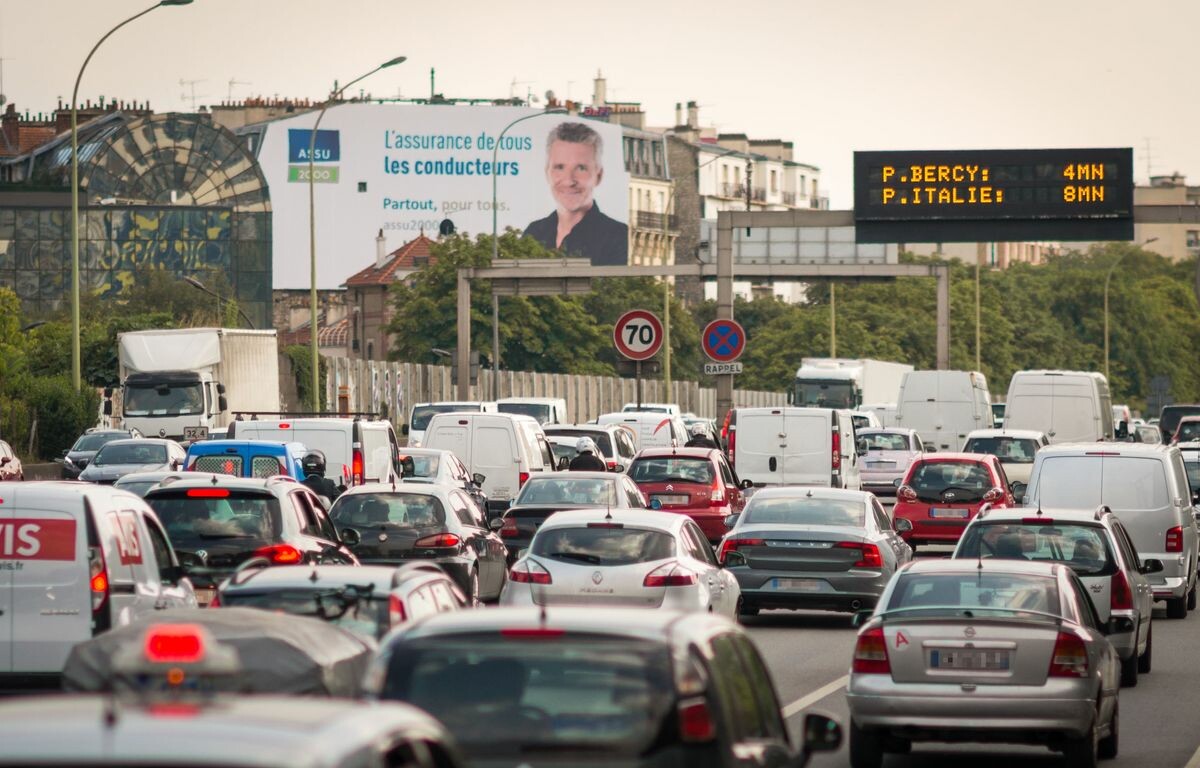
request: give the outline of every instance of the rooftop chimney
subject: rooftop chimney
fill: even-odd
[[[697,103],[694,101],[689,101],[687,104],[687,127],[694,129],[699,129],[698,107]]]
[[[605,106],[607,102],[606,81],[599,69],[594,80],[594,90],[592,106],[598,107]]]
[[[386,261],[386,242],[382,229],[380,229],[376,239],[376,269],[382,269]]]
[[[679,102],[675,102],[675,126],[683,126],[683,117],[682,104]]]

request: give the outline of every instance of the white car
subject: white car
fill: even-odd
[[[1028,485],[1036,452],[1050,444],[1048,436],[1044,432],[1033,430],[981,429],[972,431],[968,434],[963,448],[963,452],[992,454],[998,457],[1010,482]]]
[[[558,512],[550,517],[538,530],[525,555],[514,564],[499,602],[507,606],[590,605],[661,608],[690,612],[713,612],[736,620],[742,599],[736,578],[720,567],[703,533],[689,517],[671,513],[630,509],[590,509]]]
[[[561,424],[559,425],[548,425],[543,428],[548,439],[552,438],[571,439],[576,442],[579,437],[589,437],[596,443],[610,471],[619,472],[627,471],[637,451],[636,442],[637,432],[618,424],[601,425],[597,424]]]

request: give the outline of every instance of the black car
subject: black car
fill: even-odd
[[[439,485],[402,483],[397,485],[371,484],[356,487],[342,494],[330,508],[330,515],[342,535],[355,539],[354,552],[362,563],[396,565],[417,561],[435,562],[452,577],[471,602],[498,600],[507,578],[507,565],[503,540],[487,528],[485,512],[465,490]]]
[[[1200,404],[1180,404],[1164,406],[1161,411],[1158,425],[1162,438],[1162,443],[1169,443],[1174,436],[1180,420],[1185,416],[1200,415]]]
[[[81,435],[70,449],[63,452],[63,457],[61,461],[63,479],[78,479],[79,475],[88,465],[98,450],[107,443],[114,440],[135,438],[143,436],[136,430],[123,430],[89,429],[85,434]]]
[[[329,563],[357,564],[358,560],[338,533],[316,496],[306,487],[287,477],[260,479],[198,473],[183,473],[169,485],[153,488],[146,493],[145,500],[158,514],[183,567],[196,589],[198,602],[204,605],[210,602],[217,586],[247,560],[260,556],[277,565]]]

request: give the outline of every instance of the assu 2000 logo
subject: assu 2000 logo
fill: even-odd
[[[308,129],[288,129],[288,181],[308,183],[309,164],[310,160],[309,153],[312,148],[313,178],[314,183],[337,183],[339,176],[339,166],[330,164],[340,162],[340,135],[338,130],[317,130],[315,143],[312,139],[312,131]]]

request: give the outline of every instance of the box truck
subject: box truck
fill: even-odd
[[[789,399],[792,405],[803,407],[823,407],[855,410],[864,403],[879,404],[893,404],[897,402],[902,376],[915,369],[910,365],[869,359],[803,358]]]

